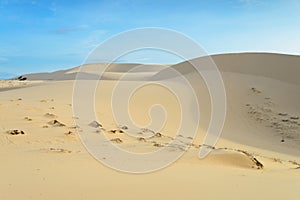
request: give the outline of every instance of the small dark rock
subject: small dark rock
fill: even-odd
[[[16,78],[20,81],[24,81],[28,79],[27,78],[22,76],[18,76],[20,77]]]

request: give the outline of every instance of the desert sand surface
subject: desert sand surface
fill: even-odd
[[[141,153],[157,151],[175,139],[180,143],[188,143],[190,147],[186,150],[177,145],[170,147],[170,151],[184,151],[184,156],[168,167],[151,173],[141,174],[124,173],[108,168],[92,157],[81,142],[78,133],[80,127],[76,126],[72,110],[74,79],[80,68],[48,73],[23,75],[29,79],[25,81],[8,80],[0,82],[0,156],[1,160],[0,171],[0,199],[6,200],[19,199],[147,199],[288,199],[299,199],[300,173],[300,56],[260,53],[246,53],[242,54],[228,54],[211,56],[220,70],[225,85],[227,100],[227,116],[222,134],[209,156],[203,159],[198,158],[199,149],[203,142],[210,119],[210,101],[204,81],[197,84],[197,95],[201,97],[201,120],[195,138],[188,137],[184,134],[174,137],[180,123],[178,102],[174,96],[157,85],[149,85],[134,93],[129,103],[129,108],[133,120],[142,127],[152,121],[147,112],[151,105],[159,103],[165,107],[168,117],[162,130],[151,137],[147,137],[149,130],[132,130],[132,134],[139,134],[138,138],[132,137],[124,133],[124,124],[115,124],[110,105],[113,89],[121,76],[138,64],[113,64],[105,74],[96,91],[96,107],[97,122],[102,125],[100,131],[114,144],[129,151]],[[176,77],[169,77],[166,73],[166,68],[175,68],[193,81],[198,76],[190,71],[188,61],[171,66],[147,65],[149,70],[141,72],[133,72],[122,81],[122,85],[129,86],[137,82],[146,83],[150,76],[158,80],[176,81]],[[95,72],[101,64],[90,64],[89,78],[97,78]],[[201,63],[203,58],[198,58],[194,61]],[[132,127],[126,127],[130,132]]]

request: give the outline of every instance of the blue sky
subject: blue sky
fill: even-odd
[[[145,27],[159,27],[171,29],[181,32],[192,38],[205,48],[209,54],[236,52],[273,52],[300,55],[300,0],[228,0],[168,1],[143,0],[95,1],[63,0],[59,1],[37,0],[0,0],[0,78],[7,77],[19,74],[64,69],[80,65],[91,50],[101,42],[118,33],[131,29]],[[139,58],[132,56],[125,62],[139,62]],[[168,62],[167,59],[161,62]]]

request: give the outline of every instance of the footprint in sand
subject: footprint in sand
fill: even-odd
[[[120,126],[118,127],[122,130],[128,130],[128,127],[126,126]]]
[[[157,133],[153,136],[155,137],[159,137],[159,138],[163,136],[161,133]]]
[[[116,130],[110,130],[109,133],[114,134],[118,131]]]
[[[70,131],[66,132],[68,133],[65,133],[66,136],[71,137],[76,137],[76,134],[74,132]]]
[[[284,139],[290,139],[294,138],[299,137],[299,129],[300,123],[298,122],[299,118],[297,115],[291,115],[288,113],[283,111],[279,112],[274,109],[277,107],[272,106],[266,107],[263,105],[254,105],[246,104],[246,105],[248,109],[248,113],[252,119],[253,118],[256,121],[267,127],[273,128],[272,129],[276,132],[278,133],[285,138],[280,141],[283,142],[286,140]]]
[[[54,127],[62,127],[66,126],[66,125],[62,123],[57,120],[51,120],[53,121],[49,121],[48,124],[53,126]]]
[[[72,153],[72,151],[70,150],[65,149],[61,148],[49,148],[47,152],[56,153]]]
[[[9,134],[12,135],[23,135],[26,133],[22,130],[10,130],[6,132]]]
[[[46,113],[44,116],[44,117],[51,118],[56,118],[58,117],[54,114],[50,113]]]
[[[71,135],[72,133],[72,131],[69,131],[65,134],[67,135]]]
[[[119,144],[124,142],[119,138],[113,138],[115,139],[112,139],[109,141]]]
[[[187,146],[182,144],[167,144],[166,148],[167,147],[170,151],[186,151],[187,150]]]
[[[120,134],[124,133],[124,131],[120,129],[111,129],[113,130],[109,130],[108,133],[113,134],[115,134],[120,133]]]
[[[19,99],[13,99],[9,100],[12,102],[17,101],[22,101],[22,98],[17,98]]]
[[[300,118],[297,116],[293,116],[289,118],[293,120],[298,120]]]
[[[28,121],[32,121],[32,119],[28,117],[25,117],[24,120]]]
[[[156,147],[164,147],[164,145],[158,143],[154,143],[153,146]]]
[[[287,116],[289,114],[285,113],[278,113],[279,116]]]
[[[54,99],[50,99],[46,100],[47,99],[40,100],[41,103],[54,102]]]
[[[137,138],[138,141],[142,142],[146,142],[146,139],[144,138]]]
[[[258,94],[262,93],[262,92],[254,87],[252,87],[251,90],[252,92]]]
[[[99,122],[95,121],[93,121],[87,125],[94,128],[102,128],[102,126]]]

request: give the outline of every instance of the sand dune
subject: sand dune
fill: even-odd
[[[216,55],[212,58],[221,71],[227,94],[227,116],[221,137],[215,147],[208,146],[213,152],[206,158],[200,161],[198,154],[208,127],[210,116],[210,99],[204,80],[194,73],[190,65],[186,62],[170,66],[149,65],[147,70],[130,74],[121,84],[129,87],[137,83],[145,83],[149,80],[172,82],[185,98],[179,102],[175,95],[167,91],[163,87],[153,84],[142,88],[132,95],[129,106],[132,119],[142,127],[152,121],[148,112],[152,104],[162,104],[169,115],[160,133],[143,128],[137,129],[125,124],[115,124],[111,108],[112,91],[124,73],[138,64],[114,64],[108,69],[95,93],[97,121],[90,121],[86,123],[96,134],[103,133],[115,145],[128,151],[139,153],[156,152],[166,147],[166,153],[185,152],[184,156],[168,168],[147,174],[135,175],[118,172],[108,168],[96,161],[83,146],[78,136],[79,127],[74,122],[78,116],[72,116],[72,96],[74,80],[80,68],[76,68],[49,73],[23,75],[30,80],[26,82],[10,81],[0,81],[0,87],[6,88],[0,92],[0,156],[3,161],[0,167],[0,199],[63,199],[67,198],[78,199],[181,199],[185,198],[194,199],[299,199],[300,139],[300,84],[298,76],[300,72],[300,57],[287,55],[257,53],[253,54],[238,54]],[[187,132],[175,135],[180,123],[180,103],[188,105],[190,96],[186,94],[183,86],[175,82],[177,78],[166,73],[168,67],[178,70],[187,78],[196,84],[196,91],[200,104],[201,118],[196,138],[191,138]],[[87,80],[98,78],[94,72],[104,63],[87,65]],[[152,113],[153,120],[163,119],[160,113]],[[208,60],[199,58],[195,62],[204,63]],[[189,108],[191,113],[196,108]],[[131,136],[124,132],[130,132]]]
[[[153,76],[158,71],[168,67],[164,65],[142,65],[144,66],[142,70],[138,70],[138,67],[142,64],[120,64],[114,63],[110,64],[106,63],[94,63],[92,64],[87,64],[67,70],[62,70],[54,72],[47,73],[26,74],[22,76],[25,77],[29,80],[41,80],[45,81],[46,80],[50,81],[69,80],[74,80],[79,72],[81,67],[85,69],[80,73],[85,73],[84,78],[88,80],[92,80],[96,79],[97,80],[99,79],[98,72],[100,68],[106,68],[105,72],[102,77],[102,79],[109,80],[116,80],[120,79],[125,72],[130,73],[130,77],[125,79],[134,80],[145,80],[145,78]]]
[[[211,68],[206,67],[212,59],[221,72],[226,72],[239,73],[249,75],[260,76],[275,79],[294,84],[298,84],[300,83],[299,79],[297,75],[299,71],[300,56],[286,55],[282,54],[264,53],[241,53],[237,54],[226,54],[214,55],[210,57],[202,57],[198,58],[171,66],[182,74],[190,73],[194,71],[192,65],[194,63],[201,66],[203,70],[208,70]],[[164,71],[160,71],[156,76],[157,79],[163,79],[168,78],[168,74],[164,74]]]
[[[227,118],[224,130],[222,134],[224,138],[237,141],[241,143],[262,148],[267,148],[270,150],[280,152],[290,152],[294,147],[293,154],[300,156],[299,148],[300,135],[298,134],[300,130],[299,120],[290,119],[300,115],[300,105],[297,103],[300,99],[299,80],[298,76],[299,70],[300,57],[286,55],[249,53],[247,54],[234,54],[218,55],[212,56],[213,60],[221,71],[227,94],[227,101],[228,105],[227,114]],[[179,71],[197,84],[198,90],[197,95],[200,100],[200,107],[204,116],[210,116],[210,101],[205,84],[202,78],[194,73],[192,65],[188,62],[184,62],[170,67]],[[176,77],[170,77],[167,70],[163,70],[154,75],[154,79],[158,80],[167,79],[176,79]],[[199,58],[192,61],[197,64],[208,63],[210,58]],[[201,125],[202,129],[206,131],[209,121],[209,117],[203,118]],[[282,116],[283,112],[287,116]],[[206,69],[204,64],[204,70],[210,70]]]

